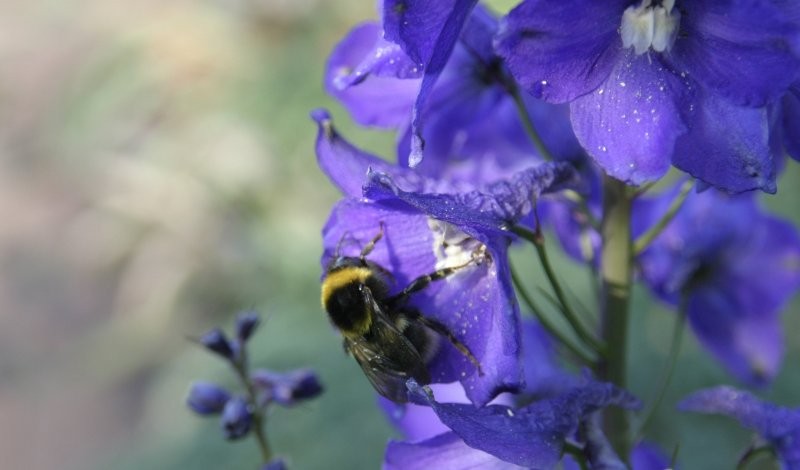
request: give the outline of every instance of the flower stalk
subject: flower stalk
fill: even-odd
[[[247,358],[246,350],[242,347],[239,360],[234,362],[234,368],[247,393],[248,399],[253,409],[253,432],[259,447],[262,457],[263,463],[268,464],[272,459],[272,452],[264,430],[265,420],[263,408],[258,406],[258,398],[254,386],[248,377]]]
[[[630,299],[632,279],[633,257],[633,247],[631,237],[631,221],[632,199],[625,183],[605,175],[603,183],[603,208],[601,266],[602,290],[601,294],[602,318],[601,332],[606,345],[606,355],[601,359],[598,369],[601,378],[623,388],[627,386],[627,353]],[[617,452],[622,456],[628,456],[631,445],[629,416],[625,410],[613,408],[605,411],[604,422],[605,430]]]

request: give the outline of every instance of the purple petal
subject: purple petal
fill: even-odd
[[[387,448],[383,469],[388,470],[423,470],[439,468],[478,468],[488,470],[511,470],[524,468],[501,460],[488,453],[467,446],[462,439],[452,432],[448,432],[418,443],[414,443],[390,441]]]
[[[379,397],[379,405],[395,428],[399,430],[407,441],[414,442],[419,442],[449,431],[448,427],[443,424],[431,407],[411,403],[397,404],[383,397]],[[429,386],[439,398],[449,402],[464,403],[470,403],[469,399],[460,383],[455,382],[446,384],[433,384]]]
[[[340,136],[334,127],[329,113],[323,109],[319,109],[312,112],[312,117],[318,125],[318,134],[316,144],[316,151],[318,163],[320,167],[337,187],[347,196],[357,198],[362,197],[362,187],[370,169],[390,173],[400,185],[409,190],[418,190],[426,186],[422,177],[410,170],[393,165],[378,157],[362,151],[351,144]]]
[[[682,16],[681,33],[670,54],[678,70],[687,72],[699,82],[740,105],[747,106],[762,106],[781,97],[791,82],[797,79],[800,68],[800,60],[792,50],[792,46],[797,40],[798,27],[773,2],[761,1],[728,0],[724,1],[685,1],[678,4],[686,11]]]
[[[800,285],[800,236],[791,224],[762,213],[750,195],[727,196],[713,189],[690,195],[675,219],[640,257],[639,267],[648,285],[667,301],[676,302],[680,292],[685,291],[689,294],[688,316],[691,326],[702,343],[739,379],[755,385],[762,384],[776,375],[782,358],[783,344],[780,328],[780,311]],[[648,205],[660,214],[672,195],[669,191],[663,200]],[[641,218],[643,206],[637,204],[635,218]]]
[[[413,61],[428,68],[433,61],[440,71],[459,35],[464,23],[476,2],[472,0],[444,0],[433,2],[422,0],[383,0],[383,22],[386,39],[399,44]]]
[[[412,106],[420,85],[420,80],[412,79],[421,74],[421,69],[408,58],[398,45],[384,40],[379,26],[374,23],[364,23],[350,31],[348,35],[335,47],[328,60],[325,73],[325,90],[340,101],[358,123],[367,126],[375,126],[387,128],[399,128],[405,126],[409,120]]]
[[[421,312],[442,322],[463,342],[468,346],[483,368],[484,375],[480,376],[474,366],[444,339],[441,343],[441,348],[430,364],[430,371],[434,382],[461,381],[470,399],[477,404],[485,404],[501,392],[520,389],[520,381],[518,312],[506,260],[507,238],[484,237],[488,256],[481,264],[463,271],[445,280],[432,284],[413,296],[410,303]],[[398,201],[376,203],[344,200],[335,207],[323,232],[325,251],[322,265],[327,265],[338,246],[343,256],[357,256],[363,246],[377,234],[382,221],[385,227],[383,238],[368,258],[388,270],[396,280],[392,291],[396,293],[417,277],[434,272],[442,261],[452,265],[448,258],[440,260],[434,252],[435,245],[443,242],[439,229],[442,223],[432,221],[429,216]],[[459,239],[467,244],[476,243],[471,237]],[[459,244],[450,244],[451,249],[459,250]]]
[[[632,470],[663,470],[671,467],[671,461],[659,448],[652,444],[644,441],[638,443],[631,452],[630,459]]]
[[[581,426],[581,434],[585,441],[583,452],[586,456],[588,463],[593,470],[627,470],[627,466],[621,461],[603,432],[600,423],[600,415],[596,413],[583,422]]]
[[[800,85],[795,85],[783,98],[781,104],[781,117],[782,121],[780,124],[782,128],[783,144],[788,154],[795,160],[800,161]]]
[[[404,191],[388,175],[372,172],[365,188],[365,195],[375,200],[398,199],[436,218],[459,226],[469,233],[481,237],[481,231],[498,235],[505,233],[507,228],[532,211],[532,204],[542,193],[562,189],[574,183],[576,175],[571,165],[564,163],[546,163],[515,174],[508,180],[494,183],[481,190],[451,194],[423,193]]]
[[[535,396],[552,396],[575,386],[577,379],[560,366],[554,341],[537,322],[525,319],[522,323],[522,360],[525,377],[525,387],[524,392]],[[440,400],[447,399],[434,390]]]
[[[384,26],[386,38],[399,44],[408,55],[424,69],[424,74],[412,113],[412,136],[409,163],[414,166],[421,162],[424,143],[422,136],[422,120],[421,113],[428,97],[453,50],[462,28],[477,0],[444,0],[433,2],[422,0],[384,0]]]
[[[429,404],[436,412],[440,419],[471,447],[490,453],[501,459],[521,466],[539,468],[551,468],[560,460],[564,440],[575,432],[581,420],[598,409],[611,405],[634,407],[639,405],[638,401],[628,393],[610,384],[591,382],[554,398],[536,402],[525,408],[516,410],[505,406],[493,405],[481,408],[468,405],[436,402],[431,394],[411,381],[408,388],[419,399]]]
[[[776,193],[776,168],[775,159],[770,146],[769,114],[767,108],[753,108],[741,107],[723,99],[706,95],[697,101],[697,110],[688,119],[689,133],[678,139],[672,161],[676,167],[709,184],[731,193],[736,193],[757,189],[770,193]]]
[[[676,139],[687,131],[681,117],[682,107],[689,102],[690,84],[676,76],[655,57],[644,55],[637,56],[631,51],[626,51],[605,81],[593,92],[577,99],[571,103],[572,121],[576,136],[597,164],[611,176],[630,184],[637,185],[660,178],[669,169]]]
[[[563,1],[525,0],[508,14],[503,23],[496,42],[496,48],[522,87],[534,95],[551,102],[565,102],[570,101],[597,88],[608,76],[618,59],[622,46],[618,31],[623,12],[629,2],[625,0],[569,0]]]
[[[680,402],[678,406],[681,410],[701,413],[726,415],[738,420],[745,427],[755,430],[775,448],[785,470],[800,470],[800,422],[800,410],[782,407],[760,400],[748,392],[739,390],[728,386],[719,386],[693,393]]]

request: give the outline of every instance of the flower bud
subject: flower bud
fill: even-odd
[[[249,404],[243,397],[237,396],[230,399],[225,405],[222,414],[221,424],[226,439],[231,440],[239,439],[247,435],[250,429],[253,418],[253,414]]]
[[[190,388],[186,401],[188,406],[195,412],[201,415],[208,415],[217,414],[221,412],[230,398],[230,394],[224,389],[213,383],[199,381],[193,383]]]
[[[203,335],[199,340],[201,344],[211,351],[227,359],[232,360],[235,355],[231,344],[222,330],[218,328],[214,328]]]
[[[315,373],[309,369],[299,369],[285,373],[280,373],[261,369],[251,373],[251,378],[256,388],[264,394],[267,401],[274,401],[284,406],[291,406],[305,400],[311,399],[319,395],[324,390]]]
[[[260,470],[285,470],[288,468],[285,462],[282,458],[276,458],[263,465]]]
[[[241,311],[237,316],[235,329],[237,338],[242,343],[247,341],[258,326],[260,322],[259,314],[254,310]]]

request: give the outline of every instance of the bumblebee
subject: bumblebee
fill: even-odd
[[[475,256],[469,261],[459,266],[443,268],[415,279],[399,293],[390,296],[389,287],[393,280],[391,272],[366,258],[384,234],[384,226],[381,222],[379,232],[362,250],[358,257],[339,256],[340,242],[333,259],[327,268],[322,285],[322,304],[334,326],[342,333],[344,350],[353,356],[375,389],[383,396],[397,403],[408,402],[406,381],[413,377],[421,386],[432,382],[427,365],[437,352],[440,337],[446,337],[452,345],[471,361],[481,376],[482,371],[479,363],[468,347],[455,337],[445,325],[420,313],[406,304],[411,295],[422,290],[432,282],[443,279],[462,269],[479,262],[480,258]]]

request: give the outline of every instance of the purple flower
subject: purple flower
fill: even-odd
[[[261,394],[261,399],[265,402],[273,401],[284,406],[292,406],[315,397],[322,393],[323,388],[315,373],[308,369],[299,369],[284,373],[275,372],[263,369],[258,369],[251,374],[251,379],[255,387]]]
[[[246,436],[251,427],[253,419],[253,412],[250,405],[244,397],[236,396],[227,401],[222,412],[221,425],[226,439],[231,440],[236,440]]]
[[[381,406],[396,428],[400,430],[405,438],[404,442],[391,441],[387,449],[384,468],[433,468],[445,466],[463,468],[471,467],[505,469],[521,468],[480,450],[467,446],[462,439],[443,424],[432,407],[411,403],[397,404],[381,398]],[[532,397],[551,396],[570,388],[576,383],[576,379],[559,367],[553,342],[539,325],[532,321],[524,321],[522,331],[522,363],[524,368],[525,382],[524,395],[528,401]],[[447,384],[437,384],[430,386],[438,400],[453,403],[470,403],[460,383]],[[520,397],[502,393],[492,404],[510,406]]]
[[[775,158],[769,146],[769,116],[765,106],[778,100],[798,76],[800,65],[796,52],[798,25],[787,12],[789,3],[703,0],[636,1],[630,0],[595,1],[591,0],[527,0],[508,13],[498,39],[497,49],[518,81],[535,96],[554,102],[570,102],[573,126],[581,144],[609,175],[635,185],[661,178],[672,164],[708,183],[734,193],[759,188],[769,192],[775,192]]]
[[[751,384],[762,384],[775,377],[783,354],[783,345],[779,315],[782,307],[800,288],[800,237],[794,227],[787,222],[763,213],[750,195],[730,197],[712,189],[698,194],[690,194],[677,216],[643,254],[639,257],[638,264],[645,282],[665,301],[677,305],[684,294],[687,300],[686,313],[691,326],[703,345],[737,378]],[[663,214],[675,191],[669,191],[659,198],[639,201],[634,210],[636,230],[641,232]]]
[[[383,21],[386,38],[398,44],[419,67],[424,73],[414,105],[412,119],[411,154],[408,162],[415,167],[421,160],[424,143],[421,133],[422,124],[421,111],[442,71],[477,0],[444,0],[433,2],[422,0],[383,0]]]
[[[502,391],[517,390],[520,386],[518,307],[514,296],[507,259],[507,249],[511,235],[505,230],[531,210],[531,201],[543,192],[554,190],[569,183],[574,175],[567,164],[547,164],[520,172],[508,181],[497,181],[485,187],[458,192],[458,186],[445,181],[426,178],[407,168],[398,167],[356,149],[337,134],[326,113],[320,111],[313,114],[319,125],[317,153],[320,166],[348,198],[335,206],[323,232],[325,251],[322,262],[326,267],[338,248],[343,256],[357,256],[363,246],[377,234],[381,224],[385,227],[383,237],[368,258],[393,275],[395,292],[409,284],[412,280],[446,266],[462,265],[477,256],[480,262],[424,289],[409,300],[410,306],[441,322],[470,349],[482,366],[483,375],[458,351],[445,342],[428,366],[432,379],[436,383],[460,380],[473,403],[485,404]]]
[[[397,45],[383,38],[381,27],[370,22],[356,27],[335,48],[328,61],[325,83],[328,92],[341,101],[358,123],[399,130],[398,154],[401,165],[407,165],[413,135],[425,136],[427,158],[415,168],[427,176],[486,183],[533,163],[537,154],[522,126],[511,94],[516,85],[501,60],[492,50],[492,39],[497,29],[497,20],[483,8],[478,6],[469,17],[459,38],[422,107],[415,111],[416,115],[425,117],[425,128],[411,126],[412,107],[420,87],[422,70]],[[571,158],[583,152],[570,127],[566,106],[549,104],[528,96],[524,99],[528,111],[550,152],[562,158]]]
[[[201,415],[210,415],[220,413],[230,398],[229,392],[223,388],[213,383],[199,381],[192,383],[187,398],[187,404],[192,410]]]
[[[770,403],[762,401],[749,393],[725,385],[696,392],[688,396],[678,405],[680,410],[710,414],[721,414],[735,418],[744,426],[755,431],[775,449],[785,470],[795,470],[800,469],[800,409],[780,407]]]
[[[431,392],[410,381],[409,388],[418,400],[431,406],[441,421],[469,446],[495,456],[503,461],[530,468],[552,468],[560,461],[565,439],[574,437],[580,425],[596,411],[611,405],[634,409],[639,406],[638,400],[626,392],[610,384],[590,381],[554,397],[535,402],[523,408],[514,408],[498,405],[490,405],[479,409],[467,404],[441,403],[435,400]],[[454,444],[453,439],[439,436],[423,443],[430,447]],[[390,446],[389,452],[398,452]]]

